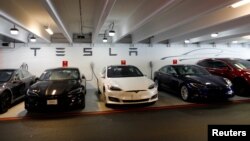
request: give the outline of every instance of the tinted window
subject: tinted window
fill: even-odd
[[[48,70],[43,73],[40,78],[40,80],[64,80],[79,79],[80,77],[79,71],[76,69],[57,69],[53,70]]]
[[[174,66],[174,68],[179,75],[209,75],[210,73],[206,70],[200,67],[196,66]]]
[[[0,82],[7,82],[12,76],[14,71],[10,70],[0,70]]]
[[[218,69],[223,68],[227,67],[228,66],[224,63],[220,61],[214,61],[213,64],[213,68],[220,68]]]
[[[133,66],[111,66],[107,68],[107,77],[112,78],[127,77],[139,77],[143,76],[143,75],[139,69]]]
[[[208,61],[206,60],[202,61],[201,61],[197,63],[199,65],[204,67],[208,67],[209,65],[208,66]]]
[[[177,73],[173,67],[169,66],[168,66],[166,70],[167,72],[167,74],[177,74]]]
[[[239,59],[235,60],[229,60],[228,62],[232,64],[234,66],[239,69],[250,69],[250,62],[245,60]]]
[[[162,67],[159,71],[163,73],[167,73],[167,67]]]

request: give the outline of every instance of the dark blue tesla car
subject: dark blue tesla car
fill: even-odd
[[[158,85],[158,89],[161,90],[163,89],[172,92],[179,94],[184,101],[188,101],[196,97],[205,98],[221,98],[226,99],[234,96],[232,89],[232,83],[226,78],[221,77],[210,74],[208,71],[201,67],[194,65],[167,65],[155,72],[154,76],[154,80]]]

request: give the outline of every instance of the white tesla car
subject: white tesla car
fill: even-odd
[[[158,99],[158,93],[157,88],[158,86],[151,80],[144,76],[138,68],[134,66],[130,65],[114,65],[112,66],[108,66],[104,68],[102,74],[101,72],[100,77],[98,80],[98,90],[103,96],[106,104],[131,104],[148,103],[152,103],[157,101]]]

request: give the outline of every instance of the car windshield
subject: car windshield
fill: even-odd
[[[0,82],[7,82],[11,77],[14,71],[12,70],[0,70]]]
[[[234,66],[239,69],[250,69],[250,62],[246,60],[238,59],[234,60],[229,60],[228,62],[232,64]]]
[[[43,73],[40,78],[40,80],[45,80],[43,81],[50,80],[68,80],[77,79],[81,78],[79,77],[80,75],[78,70],[76,69],[56,69],[54,70],[48,70]]]
[[[132,66],[111,66],[107,68],[107,77],[112,78],[127,77],[139,77],[143,76],[143,75],[140,70],[136,67]]]
[[[174,68],[179,75],[210,75],[210,73],[206,70],[200,67],[196,66],[174,66]]]

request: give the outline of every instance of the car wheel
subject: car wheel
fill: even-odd
[[[11,104],[11,97],[9,93],[8,92],[4,92],[1,97],[0,100],[1,100],[0,107],[0,113],[4,113],[7,112]]]
[[[181,88],[180,92],[181,96],[181,98],[185,101],[189,101],[190,99],[190,95],[188,89],[184,84]]]
[[[30,113],[35,111],[35,109],[30,107],[26,107],[27,112]]]
[[[158,79],[156,79],[153,81],[157,84],[158,88],[158,91],[161,91],[162,89],[161,85]]]
[[[79,109],[84,109],[85,107],[85,96],[84,95],[81,101],[79,106],[81,108]]]

